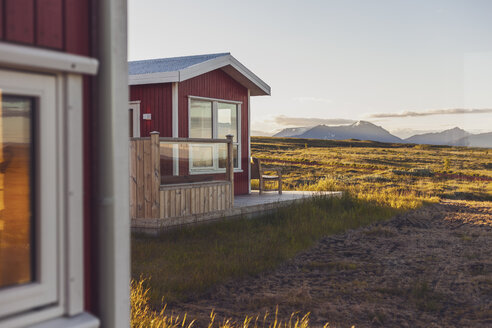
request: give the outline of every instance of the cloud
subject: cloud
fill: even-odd
[[[327,98],[311,97],[296,97],[292,100],[299,102],[315,102],[329,104],[333,102],[332,100]]]
[[[250,133],[251,131],[251,136],[271,136],[274,134],[271,132],[267,132],[259,130],[251,130]]]
[[[330,125],[337,125],[350,124],[355,122],[354,120],[337,118],[336,119],[314,118],[289,117],[282,115],[274,117],[273,121],[277,124],[284,126],[294,126],[298,127],[303,126],[303,127],[308,126],[313,126],[321,124]]]
[[[492,113],[492,108],[476,109],[454,108],[456,109],[434,109],[418,112],[412,111],[408,111],[397,113],[377,113],[368,115],[368,117],[373,118],[389,118],[412,117],[428,116],[437,115],[443,115],[466,114],[475,114]]]

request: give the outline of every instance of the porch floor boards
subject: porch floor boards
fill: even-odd
[[[258,190],[252,190],[250,195],[238,195],[234,197],[234,208],[242,208],[252,206],[258,206],[272,204],[283,206],[291,203],[297,201],[313,197],[317,195],[323,195],[340,197],[342,192],[331,192],[327,191],[323,192],[305,191],[283,191],[282,195],[275,191],[270,191],[264,192],[260,195]]]
[[[280,196],[277,191],[265,192],[260,196],[258,190],[252,190],[250,195],[238,195],[234,197],[234,205],[231,209],[202,214],[198,214],[180,217],[161,219],[131,219],[132,231],[152,234],[156,234],[161,231],[190,224],[204,223],[217,220],[242,217],[246,217],[250,218],[274,211],[278,208],[298,202],[320,195],[332,197],[341,197],[343,192],[327,192],[295,191],[284,191]]]

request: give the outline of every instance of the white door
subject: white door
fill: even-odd
[[[129,102],[129,136],[132,137],[140,137],[140,101],[133,101]]]

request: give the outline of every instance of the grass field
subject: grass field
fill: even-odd
[[[168,303],[188,300],[205,292],[214,285],[229,279],[239,278],[248,275],[254,275],[273,268],[311,245],[325,235],[337,233],[391,217],[400,210],[347,196],[340,199],[320,197],[304,203],[283,208],[273,215],[268,215],[252,219],[242,219],[223,221],[204,225],[188,227],[164,233],[157,237],[152,238],[142,235],[134,235],[132,242],[132,273],[134,278],[150,277],[150,290],[151,305],[155,308],[162,306],[162,299]]]
[[[294,190],[346,190],[356,197],[372,200],[398,208],[415,208],[425,200],[436,200],[440,198],[486,200],[492,200],[492,149],[404,144],[389,144],[367,141],[337,141],[282,138],[252,137],[252,155],[262,159],[268,164],[283,167],[284,188]]]
[[[321,237],[387,219],[405,210],[416,208],[427,202],[435,202],[442,198],[492,200],[492,150],[434,146],[385,144],[365,141],[333,141],[271,138],[252,138],[252,155],[262,159],[269,166],[282,166],[285,190],[342,190],[347,192],[342,199],[319,198],[280,210],[276,214],[252,219],[239,219],[186,228],[168,232],[154,238],[141,235],[132,235],[132,275],[134,279],[148,278],[150,308],[160,310],[163,304],[191,300],[201,294],[209,292],[213,286],[225,281],[259,273],[276,267],[301,251],[310,247]]]

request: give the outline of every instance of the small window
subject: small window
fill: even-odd
[[[34,189],[33,164],[34,158],[33,125],[34,99],[30,97],[2,95],[0,106],[0,288],[22,285],[33,282],[35,278],[34,266],[35,260],[33,231],[34,227],[33,209]]]
[[[190,138],[221,139],[225,139],[228,134],[233,135],[233,160],[234,168],[240,169],[240,162],[239,160],[241,151],[240,142],[241,138],[240,121],[240,114],[241,104],[236,102],[230,102],[226,100],[211,100],[191,97],[189,101],[189,134]],[[225,170],[227,155],[227,148],[225,144],[212,144],[208,145],[192,145],[190,152],[190,170],[193,173],[206,173]]]
[[[34,74],[0,70],[0,318],[14,315],[60,302],[59,285],[60,273],[58,269],[60,262],[56,254],[61,241],[57,231],[60,215],[57,199],[57,156],[56,109],[57,81],[54,75]]]

